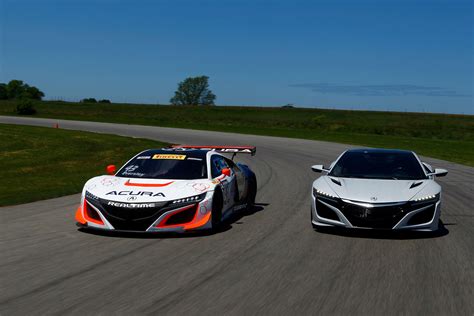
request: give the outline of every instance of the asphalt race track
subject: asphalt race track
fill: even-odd
[[[79,201],[79,195],[75,195],[18,206],[1,208],[0,311],[0,315],[51,314],[186,314],[294,314],[415,314],[472,315],[474,311],[474,168],[434,159],[425,160],[434,166],[449,169],[448,176],[439,180],[444,189],[442,221],[445,225],[438,234],[384,234],[372,232],[349,233],[336,231],[321,233],[313,231],[310,223],[309,202],[311,182],[318,176],[309,169],[312,164],[321,163],[327,165],[349,146],[325,142],[142,126],[10,117],[0,117],[0,123],[51,126],[58,122],[61,128],[83,130],[155,139],[176,143],[257,145],[256,157],[241,156],[256,172],[258,181],[257,211],[234,218],[224,231],[211,235],[141,237],[98,235],[79,231],[74,223],[74,213]]]

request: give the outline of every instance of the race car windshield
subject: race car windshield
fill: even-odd
[[[149,156],[141,156],[137,157],[128,163],[115,175],[120,177],[135,178],[169,179],[181,180],[203,179],[207,177],[207,171],[205,159],[200,158],[186,157],[186,155],[166,155],[157,154]]]
[[[355,178],[376,179],[411,180],[427,179],[422,169],[421,165],[413,154],[409,152],[377,152],[363,151],[361,152],[346,152],[337,162],[329,174],[330,176],[339,177]]]

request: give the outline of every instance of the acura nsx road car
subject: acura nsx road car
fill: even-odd
[[[234,211],[254,205],[256,195],[257,185],[255,173],[246,165],[237,163],[220,153],[234,154],[247,153],[254,155],[256,151],[255,147],[241,146],[175,146],[171,148],[143,151],[135,156],[116,172],[114,165],[107,166],[108,175],[95,177],[87,181],[82,192],[80,205],[76,212],[76,220],[80,226],[84,227],[114,231],[175,232],[217,228],[223,219]]]
[[[415,153],[410,151],[377,149],[353,149],[345,152],[326,169],[323,165],[312,165],[312,171],[326,173],[313,182],[312,188],[311,219],[314,229],[326,226],[337,226],[349,228],[358,228],[400,230],[405,229],[423,231],[436,231],[439,225],[441,188],[434,180],[434,176],[445,176],[448,171],[444,169],[434,169],[429,165],[421,161]]]

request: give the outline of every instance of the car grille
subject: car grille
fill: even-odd
[[[114,228],[118,230],[137,231],[145,231],[164,213],[170,209],[165,206],[169,202],[153,203],[121,203],[100,199],[86,199],[88,203],[99,209],[104,216]]]
[[[373,207],[366,207],[341,201],[340,210],[353,226],[360,227],[380,229],[392,229],[409,211],[409,203],[385,206],[373,204]]]

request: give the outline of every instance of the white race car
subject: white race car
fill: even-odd
[[[444,169],[437,169],[433,170],[431,166],[421,161],[415,153],[410,151],[378,149],[353,149],[343,153],[327,169],[322,165],[312,165],[312,171],[326,173],[315,181],[312,186],[311,219],[313,227],[317,229],[329,226],[335,226],[349,228],[357,228],[399,230],[405,229],[423,231],[436,231],[439,225],[441,188],[434,180],[434,176],[444,176],[449,172]]]
[[[143,151],[135,156],[116,172],[116,167],[110,164],[107,168],[109,175],[94,177],[85,183],[81,198],[81,203],[76,212],[76,222],[82,227],[114,231],[165,232],[181,232],[205,229],[216,229],[225,217],[234,211],[254,205],[257,188],[255,173],[247,166],[233,161],[219,153],[237,154],[242,153],[256,154],[256,147],[242,146],[174,146],[170,148]]]

